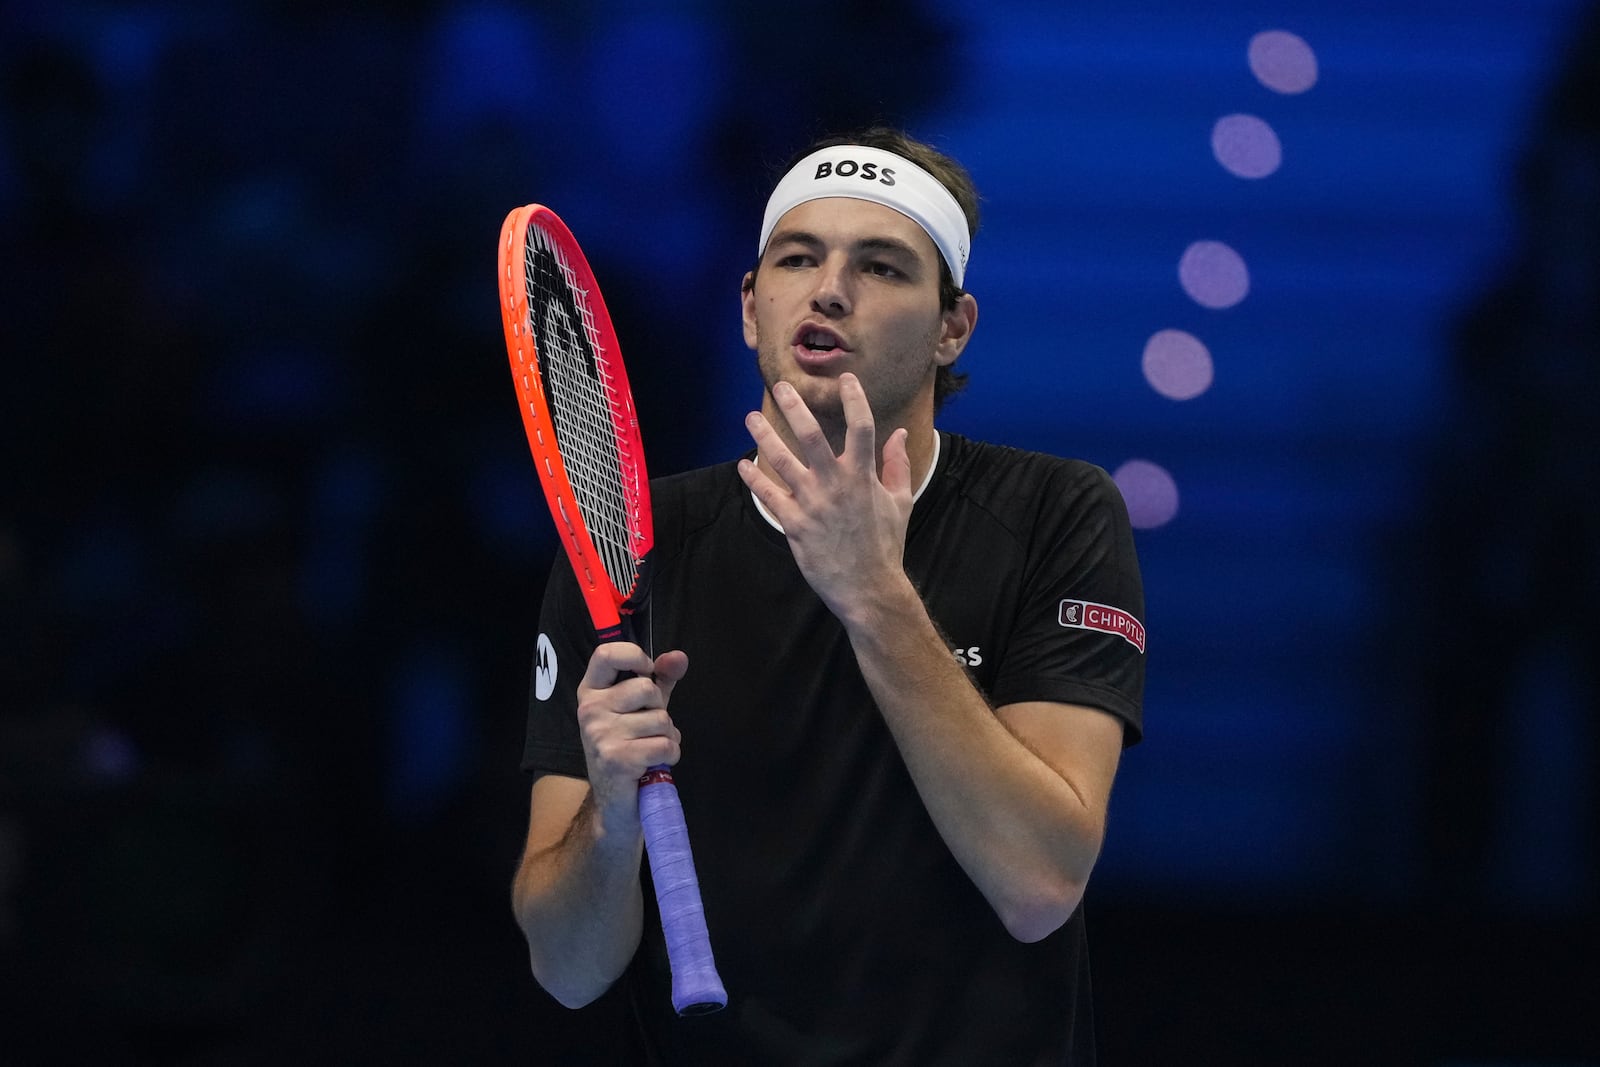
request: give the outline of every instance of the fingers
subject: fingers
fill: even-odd
[[[759,412],[751,412],[746,419],[747,428],[756,444],[759,454],[771,468],[778,480],[768,476],[756,463],[741,459],[736,470],[749,490],[786,529],[797,517],[793,510],[793,493],[809,472],[806,464],[794,456],[770,422]],[[779,390],[794,395],[787,383],[780,383]]]
[[[586,760],[591,786],[606,803],[616,802],[626,809],[632,805],[638,778],[651,767],[676,764],[681,756],[681,735],[662,712],[620,716],[612,728],[586,737]],[[649,725],[662,731],[633,737],[628,731],[632,727],[644,728],[641,720],[659,718],[662,723]]]
[[[760,412],[751,412],[746,418],[746,426],[761,455],[785,484],[793,485],[801,474],[807,469],[807,465],[794,455],[774,428]]]
[[[652,709],[617,715],[604,736],[597,740],[597,747],[603,748],[608,743],[633,747],[635,742],[655,743],[653,752],[644,751],[631,757],[629,769],[636,773],[655,763],[676,762],[676,747],[681,741],[681,734],[664,709]],[[621,757],[625,752],[621,749],[613,749],[612,757]]]
[[[638,645],[626,642],[612,642],[599,645],[592,654],[585,673],[578,686],[580,709],[586,703],[602,705],[611,714],[626,714],[654,709],[666,709],[673,686],[686,675],[688,659],[685,653],[676,650],[664,653],[653,660]]]
[[[589,660],[585,674],[580,683],[580,689],[606,689],[616,684],[619,677],[624,674],[631,674],[649,676],[654,670],[653,662],[640,646],[630,642],[617,641],[599,644]]]
[[[884,444],[882,479],[885,489],[894,494],[908,494],[912,492],[912,475],[908,446],[909,432],[903,427],[895,430]]]
[[[845,429],[841,452],[835,457],[828,436],[800,394],[787,382],[774,383],[770,394],[789,433],[785,435],[760,412],[751,412],[745,420],[763,463],[759,465],[742,460],[737,469],[744,483],[786,530],[809,514],[820,502],[835,499],[844,487],[879,482],[893,497],[906,497],[911,493],[911,466],[906,428],[896,428],[884,443],[881,472],[876,447],[877,428],[867,392],[856,374],[842,373],[837,382]]]
[[[814,470],[824,467],[826,461],[836,458],[828,436],[800,395],[788,382],[778,382],[772,389],[773,398],[788,425],[806,466]],[[856,375],[846,372],[838,377],[838,386],[846,430],[843,455],[858,466],[875,464],[875,421],[865,389]],[[777,455],[768,455],[769,462],[778,470]]]
[[[854,374],[846,373],[839,377],[840,397],[846,424],[845,446],[843,458],[859,469],[876,469],[875,432],[876,428],[871,407],[863,386]]]
[[[791,450],[784,438],[761,412],[751,412],[746,419],[746,425],[761,455],[784,482],[792,486],[802,469],[826,478],[834,460],[843,459],[859,470],[876,469],[876,425],[866,390],[856,375],[847,372],[839,376],[838,385],[845,424],[843,452],[836,457],[828,435],[804,400],[791,384],[781,381],[772,386],[771,396],[789,430],[795,449]]]
[[[687,656],[681,651],[666,652],[652,660],[639,646],[622,641],[599,645],[591,657],[579,690],[578,718],[592,787],[605,806],[628,812],[638,777],[650,766],[675,764],[681,756],[681,735],[666,709],[673,687],[687,674]]]
[[[810,469],[817,469],[834,457],[833,450],[820,424],[793,386],[788,382],[780,381],[772,388],[772,395],[791,432],[801,454],[800,458]],[[782,468],[777,465],[779,457],[763,452],[781,475]]]

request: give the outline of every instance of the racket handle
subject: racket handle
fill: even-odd
[[[715,966],[681,803],[669,768],[658,765],[640,779],[639,810],[670,966],[673,1006],[680,1016],[707,1014],[723,1008],[728,997]]]

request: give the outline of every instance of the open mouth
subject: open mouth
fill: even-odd
[[[830,330],[818,327],[807,326],[798,331],[793,344],[804,352],[818,356],[848,351],[839,337]]]

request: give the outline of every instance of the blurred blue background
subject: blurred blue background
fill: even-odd
[[[948,429],[1087,459],[1116,472],[1139,522],[1150,644],[1146,742],[1126,755],[1090,901],[1101,1040],[1108,1063],[1600,1064],[1600,1030],[1589,1016],[1600,942],[1597,427],[1600,404],[1600,99],[1595,8],[1572,0],[1430,4],[821,2],[797,9],[716,3],[2,2],[0,28],[0,443],[0,1058],[9,1063],[610,1062],[618,1004],[565,1013],[533,985],[506,902],[527,805],[517,761],[538,601],[553,548],[505,371],[492,268],[500,219],[529,200],[553,205],[581,237],[613,307],[657,474],[735,455],[759,385],[739,336],[736,296],[774,169],[812,136],[878,119],[904,126],[964,160],[986,198],[968,282],[983,311]],[[1198,241],[1235,259],[1185,260]]]

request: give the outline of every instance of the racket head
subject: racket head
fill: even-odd
[[[648,563],[653,541],[648,478],[634,402],[617,338],[597,281],[575,237],[555,212],[538,203],[510,211],[501,228],[499,283],[504,334],[520,412],[543,492],[600,639],[621,637],[623,620],[642,608],[648,592]]]

